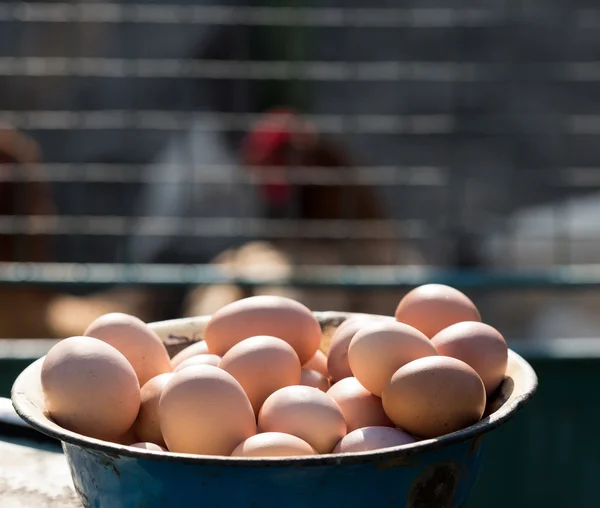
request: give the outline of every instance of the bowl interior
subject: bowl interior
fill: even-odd
[[[65,429],[55,424],[45,411],[40,376],[41,369],[44,358],[40,358],[24,370],[14,384],[11,396],[17,413],[32,426],[42,432],[60,440],[107,451],[112,451],[131,456],[144,456],[153,455],[155,459],[168,460],[199,460],[245,462],[258,460],[226,457],[206,457],[181,454],[164,454],[138,449],[83,436]],[[425,440],[409,445],[388,449],[384,452],[365,452],[352,455],[363,456],[399,451],[410,454],[436,446],[467,439],[493,429],[511,417],[535,392],[537,385],[537,378],[534,371],[526,361],[514,352],[509,350],[508,365],[505,379],[499,389],[488,400],[488,404],[483,419],[476,424],[461,430],[438,438]],[[164,342],[171,357],[189,345],[202,339],[203,331],[210,317],[203,316],[150,324]],[[321,349],[327,352],[331,337],[336,328],[352,314],[336,312],[314,312],[321,325],[323,337]],[[264,462],[322,461],[327,457],[331,458],[351,455],[329,454],[312,457],[303,457],[296,459],[259,459]]]

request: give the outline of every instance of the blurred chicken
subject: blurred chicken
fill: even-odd
[[[35,234],[32,228],[37,216],[53,214],[52,200],[49,187],[43,183],[34,179],[28,180],[27,175],[39,169],[41,154],[37,143],[22,133],[4,125],[0,129],[0,216],[8,219],[20,217],[24,218],[23,230],[13,234],[0,233],[0,262],[42,262],[51,260],[47,236]],[[48,337],[51,333],[46,317],[47,306],[53,297],[53,291],[29,285],[0,285],[0,337],[7,338]]]
[[[316,310],[336,310],[393,313],[400,295],[382,291],[362,291],[316,288],[293,288],[276,284],[280,280],[294,275],[298,267],[314,265],[379,265],[394,264],[398,258],[405,264],[419,264],[422,259],[408,248],[400,249],[385,223],[386,214],[380,198],[371,188],[353,183],[355,169],[342,149],[323,136],[305,119],[288,109],[275,109],[263,116],[242,142],[240,157],[247,172],[263,182],[260,187],[264,218],[274,220],[306,221],[341,220],[374,221],[363,226],[371,233],[380,233],[381,239],[347,239],[336,230],[327,231],[325,239],[313,240],[291,236],[284,239],[251,241],[239,247],[226,250],[211,261],[231,278],[250,278],[261,283],[253,288],[232,284],[195,287],[188,293],[178,313],[183,316],[210,314],[228,303],[247,296],[262,294],[278,294],[293,298]],[[117,288],[84,298],[65,296],[55,300],[50,307],[50,319],[55,335],[64,336],[80,333],[90,321],[104,312],[117,311],[134,314],[145,320],[150,320],[160,303],[161,290]],[[295,178],[308,171],[313,181],[327,171],[340,173],[339,184],[322,185]]]
[[[289,109],[275,109],[263,117],[242,143],[242,160],[250,172],[268,173],[267,181],[261,188],[265,206],[265,214],[267,218],[309,221],[327,220],[374,221],[367,225],[371,232],[379,232],[381,239],[351,239],[353,231],[349,231],[349,238],[336,237],[340,232],[332,228],[327,234],[330,238],[314,240],[303,238],[278,239],[257,244],[250,244],[236,250],[229,251],[215,260],[229,276],[244,277],[256,277],[257,271],[264,283],[293,275],[297,267],[316,265],[393,265],[399,257],[404,264],[418,264],[423,262],[415,252],[403,246],[399,246],[385,223],[386,214],[380,198],[372,187],[355,184],[356,171],[345,152],[317,131],[309,122]],[[249,290],[232,284],[196,288],[190,293],[184,308],[184,316],[210,314],[225,304],[250,294],[279,294],[291,297],[316,310],[335,310],[392,313],[400,295],[382,291],[363,291],[317,288],[313,289],[266,285]],[[339,173],[339,185],[319,185],[318,180],[322,172]],[[310,175],[315,183],[295,182],[295,170]]]

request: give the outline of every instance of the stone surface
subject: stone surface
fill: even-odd
[[[25,439],[0,436],[0,508],[30,508],[34,507],[55,508],[81,508],[82,506],[75,494],[65,458],[59,448],[30,441]]]

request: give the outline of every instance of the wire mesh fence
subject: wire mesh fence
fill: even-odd
[[[0,2],[0,146],[0,280],[10,292],[15,286],[79,293],[103,287],[142,285],[153,289],[234,283],[243,288],[272,284],[320,288],[325,306],[333,305],[330,290],[387,291],[393,300],[405,287],[436,280],[488,293],[493,288],[532,290],[595,289],[600,282],[600,230],[595,219],[600,208],[599,96],[600,10],[590,2],[422,1],[267,2],[182,0],[173,2]],[[235,258],[232,251],[260,243],[250,258]],[[489,300],[493,315],[507,314],[506,305]],[[519,307],[524,299],[508,291],[503,298]],[[389,312],[389,303],[377,302],[371,309]],[[180,313],[182,295],[178,303],[164,308]]]

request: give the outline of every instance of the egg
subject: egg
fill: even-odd
[[[317,371],[303,368],[301,372],[300,385],[313,387],[325,392],[329,389],[330,385],[328,378],[327,378]]]
[[[505,339],[495,328],[480,322],[460,322],[443,329],[431,339],[439,354],[459,359],[471,366],[480,376],[485,386],[487,396],[495,391],[504,379],[508,360],[508,349]]]
[[[115,441],[129,431],[135,421],[140,405],[140,386],[134,370],[123,354],[109,344],[94,338],[82,336],[64,339],[51,348],[43,362],[41,372],[41,380],[46,410],[52,419],[60,426],[83,435],[104,440]]]
[[[363,427],[380,426],[385,426],[394,427],[393,422],[388,418],[383,409],[382,402],[380,398],[371,394],[367,389],[363,387],[355,377],[350,377],[341,380],[332,386],[327,393],[339,406],[345,417],[348,433]]]
[[[449,286],[438,284],[427,284],[418,287],[409,292],[400,301],[395,312],[395,317],[397,321],[410,325],[424,333],[427,337],[431,338],[441,330],[453,324],[464,321],[481,321],[479,311],[471,300],[464,294],[458,290]]]
[[[172,452],[208,455],[222,455],[229,456],[240,443],[256,433],[256,420],[251,404],[241,386],[232,375],[219,368],[207,365],[199,365],[189,367],[175,373],[164,389],[159,402],[159,418],[161,431],[168,449]]]
[[[327,358],[327,368],[333,383],[345,378],[353,376],[348,359],[348,349],[350,342],[356,333],[365,325],[374,321],[369,316],[354,316],[345,321],[337,328],[332,337]]]
[[[121,352],[133,366],[139,381],[142,386],[150,379],[160,374],[172,371],[170,361],[166,348],[156,333],[141,320],[133,316],[121,313],[110,313],[99,317],[90,324],[84,334],[106,342]]]
[[[261,295],[238,300],[219,309],[212,317],[206,327],[204,336],[210,352],[222,356],[236,344],[249,337],[264,335],[273,336],[283,340],[292,346],[299,358],[301,365],[310,360],[315,354],[320,345],[321,337],[321,329],[319,323],[307,307],[291,299],[278,296]]]
[[[348,351],[348,359],[355,378],[369,391],[374,395],[381,396],[383,388],[398,368],[418,358],[437,355],[436,349],[425,335],[416,329],[406,324],[395,322],[373,322],[361,327],[351,340]]]
[[[163,446],[164,442],[160,428],[158,409],[160,398],[165,387],[172,377],[172,373],[165,373],[154,377],[142,386],[141,391],[141,404],[140,409],[133,427],[137,436],[139,437],[138,441],[150,442]]]
[[[221,361],[221,357],[211,354],[199,354],[201,355],[196,355],[184,360],[175,367],[173,372],[177,372],[187,367],[195,365],[204,365],[219,366]]]
[[[256,336],[244,340],[234,345],[222,358],[219,367],[233,376],[240,384],[248,397],[256,415],[267,397],[277,390],[286,386],[296,385],[300,382],[301,374],[301,366],[297,354],[289,344],[278,338],[269,336]]]
[[[131,445],[130,446],[137,448],[139,448],[152,451],[160,451],[164,452],[168,450],[154,443],[150,442],[138,442]]]
[[[243,457],[282,457],[315,455],[316,451],[305,441],[295,436],[277,432],[266,432],[249,437],[243,442],[233,451],[232,456]]]
[[[173,369],[177,368],[179,364],[188,359],[195,356],[209,353],[207,343],[203,340],[190,345],[182,350],[174,356],[171,360],[171,365]]]
[[[328,379],[329,375],[327,368],[327,363],[328,359],[326,354],[319,350],[315,354],[311,359],[302,366],[305,369],[317,371]]]
[[[304,386],[290,386],[281,389],[269,396],[261,408],[258,419],[259,432],[280,432],[293,435],[302,439],[312,446],[318,453],[329,453],[346,433],[346,423],[342,412],[336,402],[323,392],[315,388]]]
[[[486,401],[485,388],[483,382],[474,369],[458,359],[442,356],[430,356],[413,361],[398,369],[384,388],[382,396],[383,407],[387,415],[397,426],[415,436],[426,438],[433,438],[465,428],[479,421],[485,409]]]
[[[135,431],[133,427],[127,431],[123,434],[114,440],[115,443],[126,445],[130,445],[140,440]]]
[[[371,426],[357,429],[344,436],[336,446],[333,453],[355,453],[364,452],[405,445],[416,442],[416,438],[401,430],[393,427],[381,426]]]

